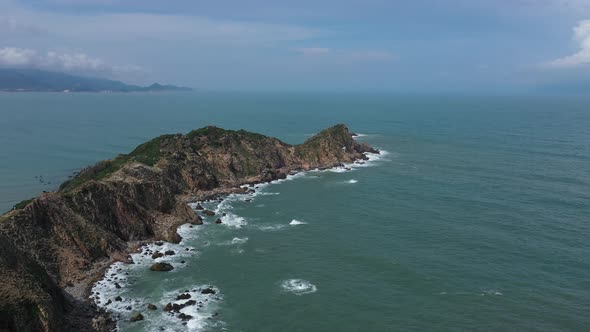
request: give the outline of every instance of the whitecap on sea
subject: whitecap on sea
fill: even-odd
[[[301,279],[290,279],[284,280],[281,284],[282,290],[292,293],[296,295],[303,295],[317,292],[317,287],[308,281]]]
[[[295,219],[294,219],[288,224],[293,225],[298,225],[307,224],[306,222],[297,220]]]

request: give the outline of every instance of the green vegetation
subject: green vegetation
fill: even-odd
[[[137,161],[145,164],[151,166],[155,165],[161,157],[161,147],[162,143],[176,136],[169,134],[160,136],[140,145],[127,156]]]
[[[162,143],[174,137],[176,135],[162,135],[147,142],[140,145],[130,153],[120,155],[113,159],[101,161],[94,165],[83,169],[77,177],[65,182],[60,186],[59,191],[66,192],[74,189],[86,182],[92,180],[100,180],[117,171],[124,165],[132,161],[136,161],[151,166],[155,165],[161,157],[161,149]]]
[[[173,143],[178,136],[176,135],[162,135],[138,146],[131,153],[120,155],[113,159],[99,162],[93,166],[88,167],[82,170],[79,175],[63,183],[60,187],[59,191],[64,192],[70,191],[91,180],[101,180],[112,174],[120,169],[126,164],[133,161],[142,163],[146,165],[153,166],[162,158],[162,148],[168,143]],[[230,138],[238,143],[238,148],[240,148],[239,143],[243,140],[251,140],[253,141],[265,139],[264,135],[253,133],[243,130],[236,131],[223,129],[212,126],[209,126],[189,132],[186,137],[191,140],[191,146],[194,151],[199,151],[202,147],[200,137],[207,137],[202,143],[215,147],[222,147],[222,139],[225,135],[231,134]],[[242,151],[244,155],[248,155],[247,151]]]
[[[295,153],[300,157],[306,159],[316,156],[320,153],[321,142],[333,142],[344,143],[352,140],[352,137],[346,126],[343,124],[338,124],[322,131],[318,133],[309,139],[303,144],[297,145],[295,148]]]
[[[24,200],[18,203],[13,206],[12,210],[19,210],[24,208],[32,202],[34,198],[32,198],[30,199]]]

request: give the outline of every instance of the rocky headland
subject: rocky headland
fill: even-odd
[[[209,126],[186,134],[162,135],[139,146],[133,151],[84,169],[57,190],[17,204],[14,209],[0,217],[0,331],[109,331],[113,326],[112,318],[89,301],[91,285],[99,279],[110,264],[119,261],[131,263],[129,253],[139,241],[157,241],[180,242],[177,227],[185,223],[202,224],[201,219],[186,203],[220,197],[232,193],[246,193],[248,189],[240,186],[282,179],[291,173],[319,168],[328,168],[365,159],[365,152],[379,153],[374,148],[354,140],[352,134],[345,125],[337,125],[322,131],[301,145],[290,145],[274,138],[241,130],[233,131]],[[158,266],[153,269],[166,269],[171,267]]]

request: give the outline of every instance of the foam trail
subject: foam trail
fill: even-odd
[[[355,179],[351,179],[347,181],[347,183],[352,184],[354,184],[358,182],[359,181]]]
[[[294,219],[288,224],[291,225],[298,225],[307,224],[307,222],[301,221]]]

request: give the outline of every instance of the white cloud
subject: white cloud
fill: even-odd
[[[12,47],[8,47],[0,49],[0,65],[7,66],[28,66],[33,63],[37,62],[38,55],[35,50],[27,49],[23,49]]]
[[[119,72],[127,72],[141,70],[136,66],[113,66],[106,63],[102,60],[83,53],[59,53],[54,51],[50,51],[43,53],[33,49],[12,47],[0,48],[0,66],[11,67],[33,68],[78,73],[111,74]]]
[[[579,44],[580,50],[576,53],[572,55],[557,59],[549,62],[549,66],[556,67],[574,67],[582,65],[590,64],[590,20],[583,20],[573,29],[574,33],[574,41]]]

